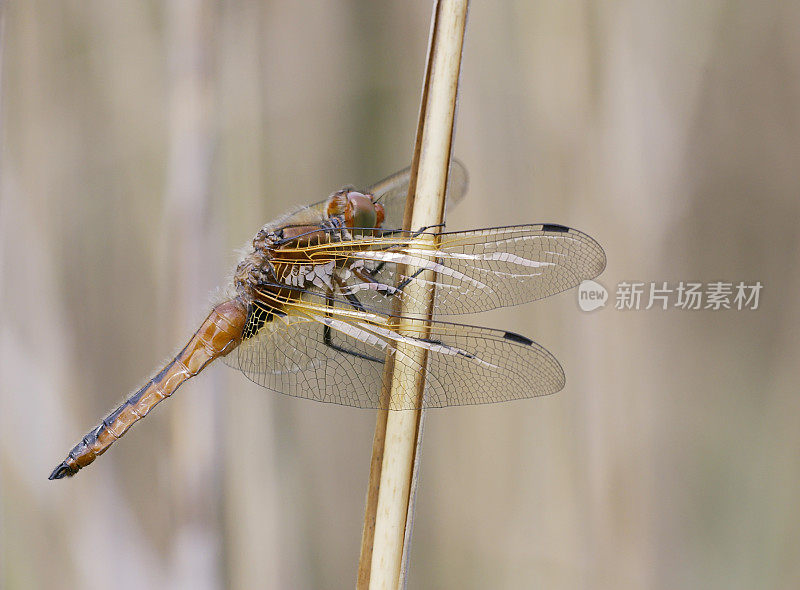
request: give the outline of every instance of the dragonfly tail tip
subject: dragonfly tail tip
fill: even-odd
[[[70,476],[74,474],[74,472],[67,463],[68,462],[64,461],[55,468],[50,475],[48,479],[51,480],[61,479],[65,477]]]

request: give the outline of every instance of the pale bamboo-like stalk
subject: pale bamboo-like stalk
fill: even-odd
[[[358,581],[358,588],[392,589],[405,586],[404,555],[408,550],[413,510],[413,481],[421,432],[422,410],[381,412],[376,427]],[[445,195],[452,143],[459,76],[468,0],[441,0],[435,2],[411,178],[404,222],[405,229],[437,225],[443,221]],[[415,361],[411,363],[387,362],[382,395],[392,398],[402,392],[415,391],[420,406],[424,394],[425,374],[414,366],[426,367],[427,352],[398,342],[394,357],[402,356]],[[436,278],[427,270],[422,281],[408,285],[406,300],[416,304],[401,306],[400,313],[405,316],[430,317],[434,296],[416,285],[428,284]],[[424,329],[425,321],[407,319],[400,327],[400,331],[416,327]],[[427,233],[418,240],[432,242],[436,239]]]

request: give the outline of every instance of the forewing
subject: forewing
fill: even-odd
[[[435,291],[434,313],[438,315],[471,313],[520,304],[544,298],[574,287],[584,280],[598,276],[605,269],[606,258],[602,247],[591,237],[577,230],[553,224],[538,224],[443,233],[438,247],[415,240],[409,233],[387,237],[364,238],[320,246],[316,253],[321,257],[331,256],[336,259],[338,280],[346,285],[341,290],[347,297],[355,298],[367,309],[386,314],[393,313],[394,299],[409,300],[416,293]],[[419,270],[429,270],[437,273],[434,281]],[[408,288],[414,282],[418,288]]]
[[[385,318],[344,308],[302,303],[287,307],[287,315],[273,317],[256,336],[244,342],[225,360],[259,385],[293,396],[364,408],[412,409],[418,405],[413,391],[400,389],[391,403],[381,404],[379,396],[384,359],[388,350],[392,351],[396,362],[416,372],[424,370],[408,349],[426,350],[428,368],[423,406],[434,407],[498,402],[550,394],[560,390],[564,384],[564,374],[557,360],[545,349],[526,338],[509,332],[443,322],[431,322],[428,333],[422,326],[410,334],[399,332],[399,317]]]

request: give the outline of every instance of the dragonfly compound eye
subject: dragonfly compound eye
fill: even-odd
[[[385,210],[383,206],[379,203],[374,203],[374,207],[376,211],[377,219],[375,226],[377,228],[381,227],[385,218]]]
[[[347,196],[347,204],[344,215],[346,226],[350,228],[373,228],[378,227],[378,212],[375,205],[370,197],[359,192],[351,191]]]

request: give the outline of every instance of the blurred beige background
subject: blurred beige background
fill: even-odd
[[[179,348],[205,314],[211,297],[259,226],[295,204],[317,200],[345,183],[368,184],[410,162],[431,5],[422,2],[48,2],[29,0],[4,3],[0,220],[0,582],[2,588],[345,588],[354,585],[375,413],[290,399],[259,388],[221,363],[186,385],[89,469],[70,481],[49,482],[46,476],[85,432]],[[620,281],[761,281],[764,286],[758,311],[579,311],[574,292],[529,305],[464,319],[468,322],[512,329],[535,338],[559,358],[568,374],[566,390],[548,399],[431,411],[427,416],[409,588],[795,588],[800,586],[800,444],[798,380],[800,261],[800,5],[795,2],[473,2],[467,31],[455,152],[471,170],[471,192],[447,222],[451,229],[549,220],[581,228],[604,244],[610,264],[600,280],[612,293]]]

